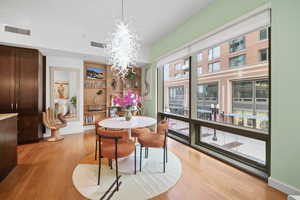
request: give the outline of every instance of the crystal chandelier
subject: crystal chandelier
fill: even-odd
[[[108,56],[108,61],[109,65],[111,65],[113,70],[115,74],[122,77],[124,79],[127,74],[129,69],[136,64],[136,62],[138,55],[138,50],[140,46],[138,43],[138,39],[137,35],[133,32],[129,30],[129,25],[125,22],[124,17],[124,4],[123,0],[122,1],[122,20],[117,21],[116,24],[116,28],[114,32],[112,33],[111,38],[108,43],[106,48]]]

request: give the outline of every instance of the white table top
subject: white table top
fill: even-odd
[[[126,122],[125,117],[119,117],[106,119],[99,122],[99,125],[105,128],[127,129],[138,128],[148,127],[153,125],[157,123],[156,119],[150,117],[140,116],[133,116],[131,120]]]

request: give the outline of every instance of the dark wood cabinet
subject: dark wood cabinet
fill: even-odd
[[[13,48],[4,46],[0,46],[0,84],[1,82],[0,91],[0,99],[1,97],[0,106],[0,112],[4,113],[8,113],[13,112],[14,107],[13,109],[15,98],[15,51]]]
[[[3,116],[2,117],[0,113],[0,156],[1,160],[0,165],[0,181],[4,179],[9,173],[17,164],[17,118],[18,117],[13,114],[6,114],[5,119],[1,119]]]
[[[19,113],[18,128],[18,143],[25,143],[37,141],[42,137],[42,115],[44,99],[43,92],[44,87],[43,74],[44,67],[43,64],[43,58],[38,50],[13,47],[4,46],[0,46],[0,84],[3,86],[0,90],[1,103],[0,104],[0,113]]]

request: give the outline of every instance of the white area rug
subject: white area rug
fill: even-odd
[[[139,163],[137,163],[137,175],[120,173],[121,177],[120,180],[122,183],[118,192],[115,193],[111,199],[120,200],[140,200],[149,199],[159,195],[160,194],[165,192],[175,185],[181,176],[182,171],[180,160],[172,153],[168,151],[168,162],[166,165],[166,173],[163,173],[163,154],[162,149],[149,149],[149,157],[141,172],[139,172]],[[80,164],[73,170],[73,183],[77,190],[86,198],[96,200],[100,199],[105,192],[115,180],[115,171],[104,165],[102,165],[100,186],[97,186],[98,165],[90,164]],[[139,148],[137,148],[137,153],[139,153]]]

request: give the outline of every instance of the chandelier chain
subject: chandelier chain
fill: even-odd
[[[124,0],[122,0],[122,21],[124,21]]]

